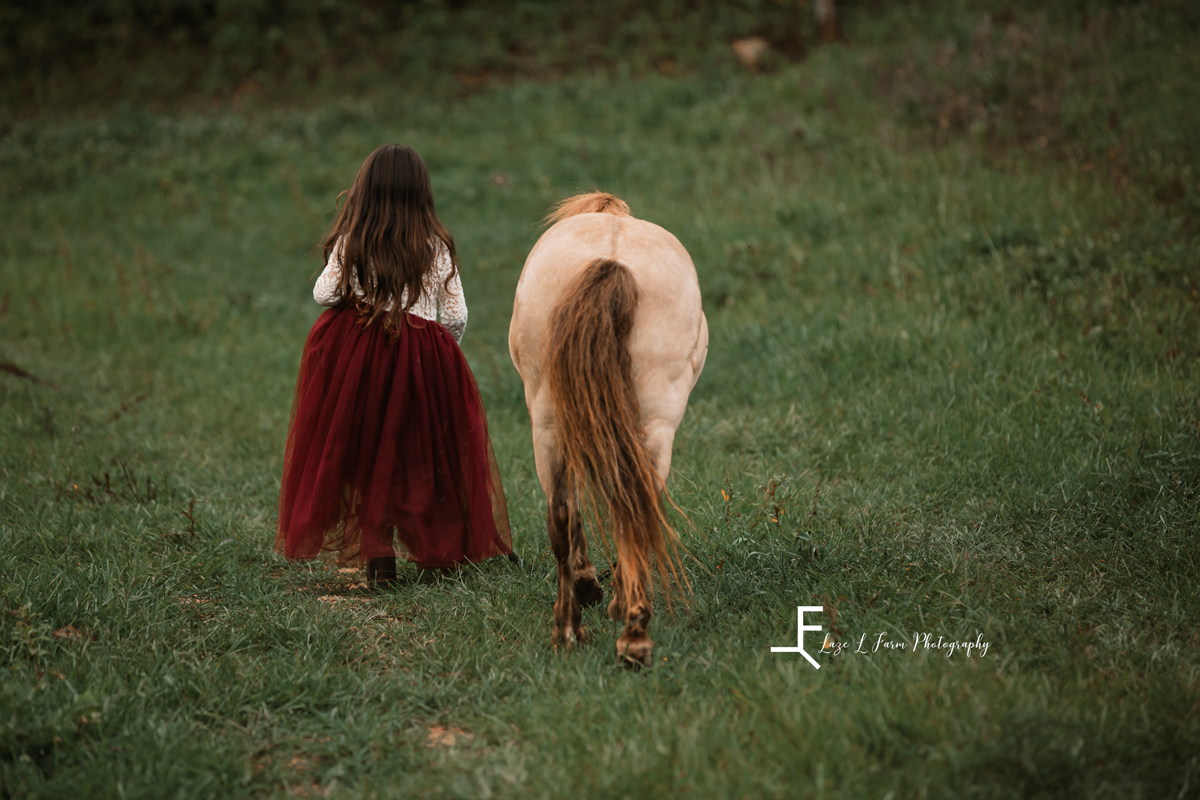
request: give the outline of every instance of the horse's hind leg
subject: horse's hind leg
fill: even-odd
[[[572,551],[571,556],[575,596],[582,608],[592,607],[602,601],[604,592],[597,578],[595,567],[587,557],[587,542],[581,526],[581,522],[577,514],[571,533]]]
[[[621,579],[621,569],[619,563],[614,565],[612,572],[612,579],[613,595],[607,607],[607,616],[614,621],[623,621],[625,617],[625,610],[621,604],[620,593],[618,589],[619,583]]]
[[[616,611],[623,614],[625,628],[616,645],[618,655],[628,666],[650,666],[653,656],[653,643],[648,634],[648,627],[653,614],[652,604],[646,592],[646,582],[650,576],[644,574],[636,575],[618,574],[617,581],[630,581],[632,585],[628,587],[628,606],[624,609],[610,604],[610,616]],[[619,596],[625,593],[618,587],[615,592]]]
[[[576,592],[575,554],[577,550],[575,543],[583,540],[581,523],[578,512],[572,514],[571,501],[564,487],[562,476],[560,471],[555,477],[549,499],[547,528],[552,550],[557,563],[558,591],[554,609],[554,643],[564,645],[569,651],[581,638],[581,604]]]
[[[626,569],[619,567],[614,570],[614,596],[608,607],[609,618],[625,622],[625,629],[617,644],[618,655],[629,665],[650,665],[653,653],[653,643],[648,634],[648,627],[654,613],[647,588],[651,579],[646,563],[642,562],[642,567]],[[646,445],[663,487],[670,470],[673,441],[678,422],[678,417],[654,418],[646,426]],[[627,563],[638,564],[637,560],[629,559]],[[626,580],[630,584],[623,589]]]

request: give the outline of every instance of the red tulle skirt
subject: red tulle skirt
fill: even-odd
[[[376,557],[398,556],[417,562],[420,567],[444,567],[513,552],[506,505],[478,388],[463,354],[451,334],[439,324],[413,316],[402,325],[398,337],[391,337],[378,324],[364,328],[353,308],[328,309],[313,326],[303,351],[285,454],[276,543],[276,549],[291,559],[311,559],[326,551],[337,552],[340,564],[357,564]]]

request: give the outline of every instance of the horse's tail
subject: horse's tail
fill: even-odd
[[[632,376],[632,362],[628,345],[638,299],[638,288],[628,267],[612,259],[601,258],[592,262],[575,280],[552,315],[545,364],[547,379],[562,456],[562,485],[572,514],[582,512],[584,522],[600,533],[610,553],[615,539],[616,565],[614,592],[618,608],[629,612],[641,598],[634,596],[643,585],[649,592],[651,555],[665,588],[673,586],[683,574],[677,563],[677,536],[665,515],[661,499],[665,489],[643,437],[640,407]]]
[[[605,192],[596,191],[569,197],[557,203],[545,219],[545,223],[549,225],[571,216],[586,213],[608,213],[616,216],[627,217],[632,216],[628,204],[617,196]]]

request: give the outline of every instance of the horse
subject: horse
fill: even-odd
[[[647,630],[653,614],[652,558],[663,586],[687,585],[678,558],[678,538],[666,516],[663,502],[675,435],[707,357],[708,333],[696,271],[689,254],[676,237],[659,226],[633,217],[626,203],[612,194],[593,192],[562,200],[545,219],[550,226],[535,244],[524,265],[516,291],[509,335],[510,356],[522,380],[531,422],[536,471],[547,500],[547,531],[557,566],[558,588],[554,611],[553,643],[569,651],[587,639],[581,625],[581,608],[599,603],[605,596],[587,552],[586,527],[600,535],[611,562],[615,548],[609,617],[625,624],[616,646],[618,658],[631,667],[652,664],[653,644]]]

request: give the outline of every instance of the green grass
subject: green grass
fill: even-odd
[[[0,374],[0,797],[458,796],[467,797],[1193,797],[1200,793],[1200,325],[1200,168],[1194,31],[1159,8],[1099,12],[1101,31],[1019,10],[985,30],[981,14],[965,4],[922,22],[919,8],[851,17],[854,46],[816,49],[804,63],[753,76],[725,66],[630,81],[605,72],[497,86],[463,97],[382,84],[353,97],[152,113],[134,108],[97,117],[62,111],[14,124],[0,141],[0,356],[60,388]],[[385,140],[411,143],[430,164],[441,216],[458,241],[471,317],[463,347],[483,389],[522,566],[490,561],[447,579],[407,572],[395,593],[369,593],[329,564],[289,564],[271,551],[283,443],[300,348],[319,310],[309,297],[313,245],[363,156]],[[591,183],[621,194],[638,214],[675,232],[696,260],[713,341],[677,443],[672,495],[687,515],[691,608],[655,619],[656,666],[637,674],[615,664],[616,624],[587,611],[594,643],[566,656],[549,646],[554,577],[519,380],[507,357],[506,333],[516,277],[552,202]],[[768,648],[792,643],[800,604],[827,607],[819,622],[852,646],[883,631],[909,651],[820,656],[822,670]],[[916,634],[990,642],[986,657],[910,652]],[[453,746],[426,746],[435,725],[466,731]]]

